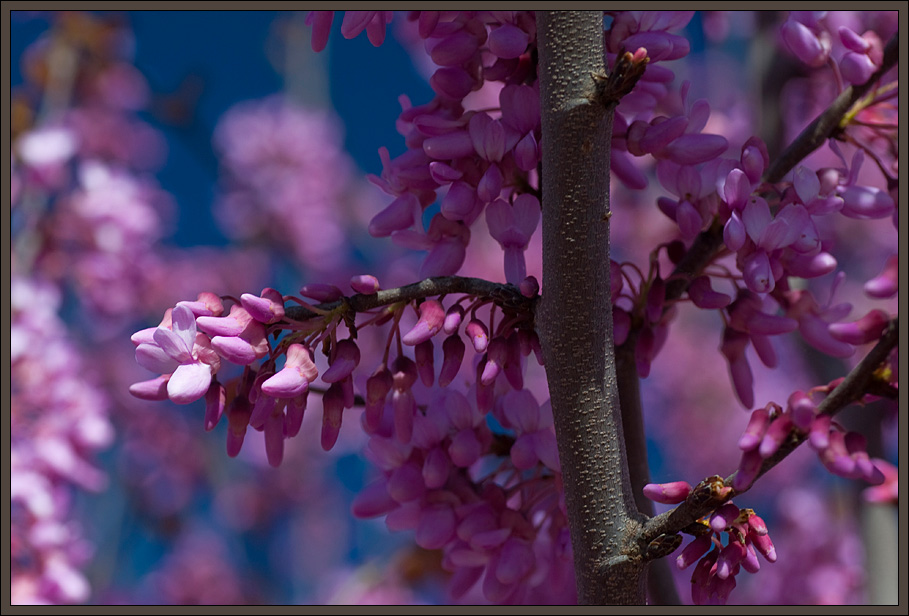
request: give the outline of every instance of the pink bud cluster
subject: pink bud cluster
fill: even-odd
[[[771,457],[786,443],[794,440],[807,438],[809,444],[818,454],[819,459],[830,472],[851,479],[862,479],[874,485],[884,483],[885,476],[876,463],[868,457],[865,437],[858,433],[845,430],[828,415],[819,412],[810,392],[797,391],[790,395],[785,409],[773,403],[753,411],[748,424],[738,443],[740,449],[744,452],[732,485],[735,490],[742,491],[750,487],[766,459]],[[829,386],[821,389],[833,389]]]
[[[613,172],[629,186],[642,189],[647,183],[640,170],[623,158],[623,153],[655,159],[657,179],[672,196],[658,197],[658,207],[679,226],[681,242],[687,245],[717,220],[724,223],[724,244],[736,257],[735,293],[731,296],[714,290],[709,276],[703,275],[690,282],[689,297],[697,307],[722,310],[729,315],[722,345],[737,395],[747,408],[753,405],[753,377],[744,351],[752,345],[765,365],[775,367],[777,360],[769,337],[798,329],[807,342],[834,357],[849,357],[855,348],[848,340],[861,338],[837,323],[849,313],[849,304],[821,305],[808,290],[790,291],[790,278],[817,278],[835,271],[838,263],[831,253],[830,215],[836,213],[849,218],[870,219],[895,216],[895,174],[885,167],[893,135],[887,132],[887,94],[872,99],[860,112],[875,115],[849,128],[856,136],[857,149],[849,163],[834,141],[829,146],[843,166],[813,170],[800,165],[782,185],[770,186],[762,181],[770,161],[766,146],[755,136],[744,143],[738,160],[721,158],[728,146],[721,136],[700,134],[711,113],[706,101],[687,102],[688,84],[682,85],[677,105],[660,109],[655,101],[668,100],[666,83],[650,83],[667,68],[648,66],[644,79],[618,108],[613,146]],[[632,13],[617,15],[609,37],[611,53],[621,50],[613,38],[626,36],[637,45],[642,30],[647,30],[650,58],[672,59],[688,49],[655,23],[661,20]],[[864,158],[872,157],[887,177],[889,192],[859,180]],[[869,292],[883,298],[891,289],[891,273],[869,283]],[[620,311],[614,316],[619,335],[630,325],[628,316]],[[636,120],[624,123],[623,110],[633,107]],[[773,313],[782,308],[786,315],[780,319]],[[667,16],[660,25],[667,27],[671,19]],[[841,275],[834,281],[834,289],[841,281]],[[687,22],[680,14],[673,19]],[[748,301],[732,301],[735,296]]]
[[[826,11],[792,11],[781,29],[782,39],[789,51],[801,61],[814,68],[828,64],[838,70],[839,75],[849,84],[863,84],[881,66],[883,53],[883,45],[879,34],[872,30],[868,30],[860,34],[852,28],[861,27],[859,23],[837,26],[838,19]]]
[[[225,388],[216,377],[223,360],[245,367],[266,356],[271,351],[266,336],[266,326],[277,322],[284,317],[283,297],[274,290],[266,288],[259,297],[245,293],[225,317],[221,298],[211,293],[200,293],[196,301],[183,301],[167,311],[158,327],[142,330],[133,335],[137,362],[151,371],[160,373],[159,377],[131,385],[130,392],[136,397],[148,400],[170,400],[178,404],[188,404],[204,397],[206,401],[205,428],[211,431],[225,411],[226,399]],[[307,388],[285,376],[297,368],[298,380],[315,374],[299,368],[310,359],[290,348],[285,369],[272,377],[274,381],[260,383],[262,395],[257,387],[250,397],[250,373],[245,373],[241,389],[244,395],[237,397],[230,409],[231,429],[228,436],[228,452],[233,456],[239,454],[247,424],[262,430],[268,424],[266,439],[269,461],[275,465],[279,464],[283,453],[284,423],[283,404],[276,410],[276,398],[269,397],[267,383],[284,394],[293,389],[295,396],[285,396],[297,405]],[[239,427],[237,418],[245,415],[246,423]],[[302,407],[292,418],[302,419]]]
[[[503,248],[505,280],[518,285],[526,275],[524,252],[539,222],[536,169],[540,159],[540,115],[538,93],[530,72],[535,48],[535,25],[532,11],[416,11],[409,16],[436,67],[429,82],[436,95],[429,103],[415,107],[402,97],[403,110],[397,124],[408,150],[393,160],[384,147],[380,151],[384,172],[370,179],[395,200],[373,218],[368,230],[376,237],[390,236],[399,245],[428,252],[421,271],[423,277],[455,274],[463,264],[474,222],[485,212],[490,234]],[[348,27],[348,38],[366,29],[372,43],[379,44],[383,38],[370,34],[370,27],[383,28],[391,14],[345,12],[343,27]],[[332,18],[327,11],[309,16],[314,28],[314,50],[322,47],[321,33]],[[499,104],[479,109],[469,100],[471,93],[496,98]],[[440,208],[424,229],[422,212],[438,200]]]
[[[214,212],[226,233],[233,238],[248,240],[265,237],[275,240],[307,268],[324,271],[334,264],[347,239],[343,213],[346,202],[345,189],[351,182],[353,163],[341,148],[342,128],[337,118],[326,112],[305,109],[279,96],[239,104],[227,110],[215,129],[214,144],[220,156],[222,190]],[[298,215],[304,209],[306,216]]]
[[[439,300],[428,299],[420,305],[418,322],[400,338],[405,345],[414,347],[416,362],[401,354],[388,366],[383,365],[368,379],[363,428],[370,434],[369,453],[384,475],[355,499],[354,514],[361,517],[385,516],[390,530],[413,530],[419,546],[443,551],[442,567],[454,573],[451,590],[456,599],[478,583],[486,599],[499,603],[541,597],[548,602],[565,596],[562,590],[541,584],[547,575],[564,577],[570,570],[565,520],[557,484],[560,469],[550,406],[540,404],[523,386],[523,357],[540,351],[536,334],[503,321],[495,330],[456,303],[445,309]],[[472,396],[447,387],[458,372],[467,352],[474,356]],[[438,375],[438,386],[423,408],[413,388],[415,384],[433,385]],[[443,335],[442,364],[437,373],[434,364],[433,338]],[[459,332],[462,324],[467,338],[466,344]],[[502,427],[493,432],[489,420]]]
[[[688,238],[710,219],[711,203],[701,201],[701,188],[691,184],[692,176],[701,173],[697,166],[716,159],[726,151],[728,143],[721,135],[703,133],[710,114],[710,107],[706,100],[688,101],[689,83],[684,83],[678,95],[678,104],[666,104],[674,99],[669,86],[676,76],[663,62],[680,59],[689,53],[690,45],[684,37],[673,32],[684,28],[695,14],[691,11],[622,11],[606,13],[614,19],[606,33],[607,62],[613,67],[619,55],[626,51],[644,50],[648,58],[647,67],[635,88],[623,98],[616,110],[614,136],[612,143],[611,170],[624,185],[637,190],[645,188],[648,182],[641,169],[632,161],[632,157],[640,158],[648,155],[657,161],[662,174],[661,183],[679,198],[673,200],[664,198],[659,204],[664,213],[677,222]],[[705,193],[710,183],[704,183]]]
[[[464,594],[478,581],[487,599],[498,602],[526,597],[562,597],[542,584],[547,575],[570,576],[571,563],[559,487],[560,469],[551,410],[524,387],[525,357],[541,354],[537,333],[526,327],[526,315],[507,309],[489,308],[489,301],[466,296],[445,306],[440,299],[426,298],[414,306],[419,318],[408,329],[400,326],[407,303],[376,310],[357,329],[393,321],[384,358],[366,382],[361,425],[370,436],[369,452],[383,476],[357,498],[353,511],[362,518],[384,515],[391,530],[413,529],[419,546],[444,551],[443,567],[456,572],[455,591]],[[134,334],[137,362],[162,376],[131,386],[132,394],[145,399],[167,399],[183,404],[206,398],[205,428],[212,429],[224,413],[228,417],[227,453],[238,455],[249,427],[264,433],[266,454],[272,466],[281,464],[285,439],[298,435],[308,398],[317,378],[323,382],[321,443],[326,451],[336,444],[345,410],[355,406],[354,373],[361,361],[359,346],[352,336],[340,340],[342,322],[353,333],[354,325],[339,316],[345,304],[340,288],[327,285],[306,285],[300,293],[335,309],[310,308],[313,316],[301,322],[288,317],[282,301],[289,299],[308,306],[300,298],[285,298],[270,288],[258,295],[244,294],[226,313],[221,298],[206,292],[167,311],[160,325]],[[225,362],[245,367],[236,385],[223,384],[216,378]],[[356,276],[350,285],[370,295],[378,291],[379,283],[373,276]],[[329,367],[321,371],[316,367],[314,349],[323,347]],[[470,396],[447,386],[455,381],[471,383]],[[270,345],[268,337],[287,329],[285,337]],[[534,293],[539,286],[528,278],[526,288]],[[391,353],[397,339],[397,356]]]
[[[759,553],[767,562],[774,563],[777,558],[776,551],[770,538],[766,524],[752,509],[740,509],[730,499],[698,523],[699,530],[695,538],[682,551],[676,559],[678,569],[685,569],[697,562],[691,578],[692,601],[698,605],[724,605],[736,585],[735,576],[743,569],[750,573],[757,573],[760,569]],[[644,495],[656,502],[667,504],[677,504],[687,500],[692,490],[689,483],[682,481],[663,484],[649,484],[644,487]],[[720,490],[720,494],[728,494],[732,489],[728,485]],[[724,531],[727,535],[727,543],[723,544],[721,537]]]
[[[11,379],[9,427],[10,459],[10,598],[13,604],[81,603],[89,599],[91,588],[82,570],[93,551],[80,526],[73,518],[72,502],[74,488],[99,492],[107,485],[107,475],[96,467],[93,456],[112,442],[114,435],[108,414],[110,402],[91,376],[92,366],[73,343],[57,313],[61,303],[59,289],[45,281],[14,274],[11,284],[10,375]]]

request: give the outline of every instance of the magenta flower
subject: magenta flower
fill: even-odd
[[[338,342],[335,347],[330,367],[322,374],[322,380],[327,383],[335,383],[344,380],[350,376],[359,363],[360,359],[360,349],[353,340],[347,339]]]
[[[196,331],[196,320],[191,310],[185,306],[179,305],[172,310],[172,324],[170,328],[159,326],[153,334],[154,342],[138,344],[136,351],[136,359],[139,364],[152,371],[170,375],[167,384],[168,398],[179,404],[187,404],[204,397],[211,384],[212,376],[220,367],[220,358],[212,349],[211,343],[208,337]]]
[[[242,305],[253,318],[261,323],[268,324],[274,323],[284,318],[284,303],[283,296],[276,290],[272,288],[264,288],[260,297],[247,293],[241,295],[241,301]]]
[[[321,302],[328,302],[335,301],[343,297],[343,291],[334,285],[315,283],[302,286],[299,292],[303,296]]]
[[[649,499],[655,502],[666,504],[677,504],[683,502],[688,496],[693,487],[687,482],[683,481],[677,481],[660,484],[648,484],[644,486],[643,491],[644,495]]]
[[[511,449],[511,459],[517,469],[528,469],[540,462],[556,472],[560,472],[560,466],[551,410],[548,402],[541,407],[529,391],[521,389],[508,392],[501,400],[503,413],[509,424],[515,429],[516,439]]]
[[[434,91],[440,96],[452,100],[459,101],[481,85],[475,76],[469,73],[461,67],[457,66],[441,67],[437,69],[430,79],[430,85]]]
[[[447,310],[442,329],[444,333],[450,335],[456,333],[458,330],[465,313],[464,308],[459,304],[454,304]]]
[[[743,434],[738,441],[738,447],[744,451],[748,451],[754,449],[760,445],[766,431],[770,418],[767,407],[754,410]]]
[[[373,218],[368,227],[370,235],[377,237],[390,236],[393,232],[407,229],[418,221],[422,210],[418,199],[413,193],[405,193],[397,198]]]
[[[842,303],[831,306],[835,290],[846,275],[841,271],[831,286],[830,297],[825,305],[821,306],[809,291],[797,290],[786,293],[791,299],[791,303],[787,310],[787,316],[798,320],[798,328],[805,341],[822,352],[835,357],[845,358],[854,354],[856,348],[851,344],[845,342],[834,336],[831,330],[832,325],[842,319],[851,311],[852,307],[850,303]]]
[[[351,278],[350,283],[351,286],[354,291],[366,295],[373,295],[377,293],[380,288],[379,283],[377,278],[371,275],[359,275]]]
[[[375,47],[382,46],[386,33],[386,26],[393,19],[393,11],[346,11],[341,26],[341,33],[344,38],[353,39],[365,30],[369,41]]]
[[[308,389],[309,384],[316,379],[318,372],[312,359],[309,349],[299,344],[291,344],[286,351],[286,360],[283,368],[262,383],[261,389],[265,394],[277,398],[295,398],[304,394]]]
[[[312,11],[307,15],[305,23],[312,26],[313,30],[311,41],[311,46],[314,52],[321,52],[326,46],[329,38],[334,15],[334,11]]]
[[[413,328],[402,337],[401,341],[406,345],[415,346],[430,339],[441,330],[445,321],[445,310],[438,300],[430,299],[420,304],[419,311],[420,315],[419,319]]]
[[[882,473],[884,480],[881,484],[867,488],[862,493],[863,499],[869,502],[876,503],[888,503],[894,505],[898,505],[898,481],[899,475],[898,468],[886,460],[880,459],[870,460],[878,470]]]
[[[794,18],[790,18],[783,25],[781,29],[783,39],[791,52],[803,62],[813,67],[821,66],[826,60],[830,51],[830,43],[829,36],[825,31],[817,34],[804,24]]]
[[[858,320],[850,323],[832,323],[828,328],[829,333],[836,339],[849,344],[856,345],[864,344],[878,340],[888,325],[890,320],[887,313],[878,309],[874,309]]]
[[[499,97],[502,114],[502,122],[506,129],[515,133],[519,140],[533,135],[540,125],[540,117],[539,94],[533,87],[526,85],[509,84],[502,88]],[[508,138],[510,143],[513,138]]]
[[[387,367],[383,364],[367,379],[366,390],[366,402],[363,420],[367,433],[373,433],[380,428],[387,395],[391,391],[393,382],[391,374]]]
[[[704,309],[720,309],[730,304],[732,300],[731,296],[712,290],[709,276],[699,276],[689,285],[688,292],[689,296],[697,307]]]
[[[443,363],[439,373],[438,383],[440,387],[447,387],[454,379],[459,372],[466,348],[466,346],[460,335],[455,333],[447,337],[443,344]]]
[[[403,230],[392,232],[392,237],[395,242],[408,248],[429,251],[421,269],[421,277],[425,278],[437,276],[455,275],[463,264],[466,254],[466,248],[470,240],[470,230],[466,223],[447,219],[442,213],[438,213],[432,219],[429,229],[425,234],[411,230]]]
[[[874,32],[869,32],[864,36],[860,36],[847,27],[842,26],[837,30],[842,42],[847,51],[839,61],[841,74],[849,83],[857,85],[865,83],[877,69],[882,59],[881,41]]]
[[[491,52],[500,58],[509,59],[518,57],[526,50],[530,37],[527,32],[514,25],[506,23],[490,32],[488,40],[488,45]]]
[[[865,293],[871,297],[876,298],[887,298],[895,296],[898,291],[898,272],[899,264],[897,255],[892,255],[887,260],[880,274],[874,278],[866,282],[864,286]]]
[[[335,382],[329,388],[322,398],[323,406],[323,411],[321,437],[321,446],[325,451],[329,451],[334,447],[339,435],[342,422],[343,411],[345,406],[344,401],[344,396],[340,382]]]
[[[505,273],[507,282],[517,285],[526,277],[526,268],[524,254],[540,219],[540,204],[535,196],[527,194],[520,194],[511,205],[501,199],[496,199],[486,207],[486,218],[491,236],[498,241],[505,253]]]
[[[212,336],[211,345],[220,356],[233,363],[241,365],[248,365],[265,356],[268,351],[268,343],[265,336],[266,332],[264,324],[257,320],[243,307],[235,304],[231,309],[229,315],[225,317],[198,317],[196,323],[202,330]]]

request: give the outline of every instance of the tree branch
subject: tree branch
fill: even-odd
[[[447,276],[430,278],[398,288],[381,290],[374,294],[358,294],[331,302],[324,302],[314,307],[325,312],[335,310],[346,303],[351,311],[358,313],[401,302],[408,302],[453,293],[466,294],[489,300],[503,307],[524,311],[532,314],[536,304],[537,297],[531,298],[525,297],[515,285],[491,282],[483,279],[457,276]],[[289,318],[300,321],[320,316],[304,306],[288,306],[285,313]]]
[[[654,515],[653,502],[644,496],[643,487],[650,482],[649,468],[643,410],[640,392],[640,380],[637,370],[635,351],[639,330],[632,330],[624,344],[616,348],[617,379],[631,486],[638,511],[649,518]],[[681,603],[675,583],[665,559],[659,559],[648,564],[647,581],[647,590],[651,605],[677,605]]]
[[[552,405],[574,555],[579,602],[583,604],[644,604],[644,564],[622,555],[639,519],[628,476],[616,378],[610,290],[608,201],[610,143],[615,104],[603,105],[596,95],[592,75],[604,73],[603,19],[600,11],[542,11],[537,13],[543,156],[543,292],[539,308],[539,326]]]

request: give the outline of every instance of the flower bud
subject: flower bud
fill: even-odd
[[[347,378],[357,366],[360,360],[360,352],[359,348],[353,340],[346,339],[338,342],[335,347],[330,367],[322,374],[322,380],[326,383],[335,383]]]
[[[721,532],[731,525],[739,517],[740,509],[731,502],[727,502],[716,510],[710,517],[709,525],[716,532]]]
[[[763,438],[769,423],[769,412],[767,408],[760,408],[753,411],[751,417],[743,435],[739,438],[738,447],[744,451],[749,451],[759,446]]]
[[[817,407],[808,395],[801,391],[796,391],[790,395],[787,404],[793,423],[799,430],[808,431],[817,412]]]
[[[686,499],[692,488],[688,482],[682,481],[678,481],[660,484],[648,484],[644,486],[643,491],[644,495],[649,499],[655,502],[666,504],[675,504],[683,502]]]
[[[321,443],[323,450],[328,451],[332,449],[336,442],[340,432],[344,407],[344,396],[342,387],[340,383],[336,382],[330,386],[328,390],[323,396],[323,415],[322,420]]]
[[[480,380],[483,385],[491,385],[503,368],[506,362],[508,353],[507,342],[503,337],[497,335],[489,344],[487,351],[487,361],[481,376]]]
[[[442,329],[443,333],[450,335],[455,333],[459,327],[464,315],[464,308],[459,304],[455,304],[450,307],[446,313]]]
[[[879,275],[865,283],[864,287],[865,293],[871,297],[876,298],[883,299],[895,296],[898,291],[898,259],[896,255],[889,257],[883,269]]]
[[[420,343],[415,346],[415,359],[419,376],[422,383],[428,387],[432,386],[434,382],[434,349],[431,339]]]
[[[759,452],[762,458],[768,458],[774,454],[788,437],[793,425],[790,415],[781,415],[773,420],[770,424],[763,438],[759,447]]]
[[[260,297],[247,293],[241,295],[241,302],[243,306],[252,318],[262,323],[269,324],[277,322],[284,318],[284,300],[282,295],[276,290],[272,288],[264,288]]]
[[[851,323],[832,323],[828,329],[831,335],[838,340],[854,345],[864,344],[878,340],[890,322],[889,315],[880,309],[874,309],[858,320]]]
[[[477,319],[472,319],[467,325],[465,330],[477,353],[481,353],[485,351],[489,343],[489,333],[485,324]]]
[[[419,309],[420,315],[419,319],[415,326],[406,334],[402,338],[402,342],[407,345],[414,346],[429,339],[441,330],[445,319],[445,311],[439,301],[430,299],[425,301],[421,304]]]
[[[458,373],[465,353],[466,346],[459,334],[451,334],[443,343],[443,363],[440,370],[438,382],[440,387],[447,387],[453,380]]]
[[[301,295],[310,299],[321,302],[326,302],[335,301],[343,297],[342,290],[333,285],[316,283],[304,285],[300,290]]]
[[[365,295],[373,295],[377,293],[379,289],[379,283],[376,277],[369,275],[358,275],[351,278],[350,283],[351,288],[356,292]]]

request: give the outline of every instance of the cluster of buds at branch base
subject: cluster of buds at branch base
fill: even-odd
[[[318,377],[326,386],[321,395],[323,409],[321,443],[325,451],[333,448],[339,436],[343,414],[357,402],[352,377],[361,360],[356,328],[393,322],[393,333],[387,339],[383,362],[367,382],[364,428],[370,435],[381,429],[383,414],[393,415],[394,436],[402,445],[411,443],[418,406],[411,389],[418,380],[426,387],[450,385],[460,371],[467,345],[459,332],[462,319],[466,322],[464,334],[480,358],[477,366],[476,406],[483,414],[494,410],[493,386],[499,375],[515,390],[523,390],[523,361],[532,353],[540,357],[539,339],[530,325],[531,313],[511,296],[529,304],[539,287],[533,277],[525,279],[522,288],[485,282],[477,290],[470,279],[431,279],[418,284],[382,292],[375,276],[355,276],[349,284],[358,294],[348,298],[334,285],[306,285],[299,291],[303,297],[320,303],[314,306],[300,298],[285,296],[268,287],[259,296],[244,293],[227,311],[220,296],[202,292],[195,301],[182,301],[168,311],[159,325],[133,334],[137,363],[161,376],[132,385],[129,392],[143,400],[168,400],[182,405],[206,399],[205,428],[211,431],[226,412],[229,420],[228,455],[239,455],[248,427],[264,432],[268,462],[277,467],[284,457],[284,439],[298,435],[312,384]],[[533,436],[533,446],[520,448],[517,455],[523,465],[533,466],[540,460],[558,466],[548,447],[550,439]],[[224,363],[244,367],[236,386],[222,384],[217,377]],[[399,329],[400,318],[411,305],[420,318],[409,330]],[[431,295],[444,296],[456,291],[465,295],[447,309]],[[433,337],[443,335],[441,370],[436,371]],[[504,318],[495,324],[495,310],[489,313],[489,326],[481,320],[491,303],[501,307]],[[535,434],[538,430],[530,419],[519,416],[515,425]],[[316,351],[321,348],[329,367],[316,368]],[[398,338],[398,357],[389,359],[393,339]],[[303,309],[284,307],[285,300],[301,304]],[[361,312],[368,318],[357,325],[356,318]],[[412,358],[402,352],[412,346]],[[510,420],[504,416],[499,420],[504,426]]]
[[[682,551],[675,561],[679,569],[685,569],[697,562],[691,578],[692,601],[697,605],[724,604],[736,585],[735,576],[743,569],[750,573],[755,573],[761,568],[757,553],[770,563],[775,562],[777,557],[765,523],[752,509],[741,509],[730,500],[722,503],[711,513],[683,530],[696,536]],[[696,506],[714,502],[719,502],[728,497],[732,490],[732,486],[726,486],[718,475],[706,479],[693,488],[687,482],[681,481],[662,484],[649,484],[644,487],[644,494],[653,501],[667,504],[685,503]],[[722,532],[727,534],[726,545],[722,541]]]
[[[626,52],[617,56],[612,70],[606,75],[592,74],[596,87],[595,100],[605,106],[618,103],[623,96],[628,95],[643,75],[649,61],[646,48],[638,48],[634,53]]]
[[[785,410],[774,402],[753,411],[749,422],[738,444],[743,453],[738,469],[732,481],[732,486],[738,493],[747,489],[759,474],[765,461],[775,455],[783,445],[789,442],[800,442],[807,438],[809,444],[818,454],[820,460],[831,473],[850,479],[863,479],[874,486],[883,483],[885,477],[866,452],[865,439],[860,433],[847,431],[833,420],[830,415],[819,412],[809,393],[797,391],[790,395]]]

